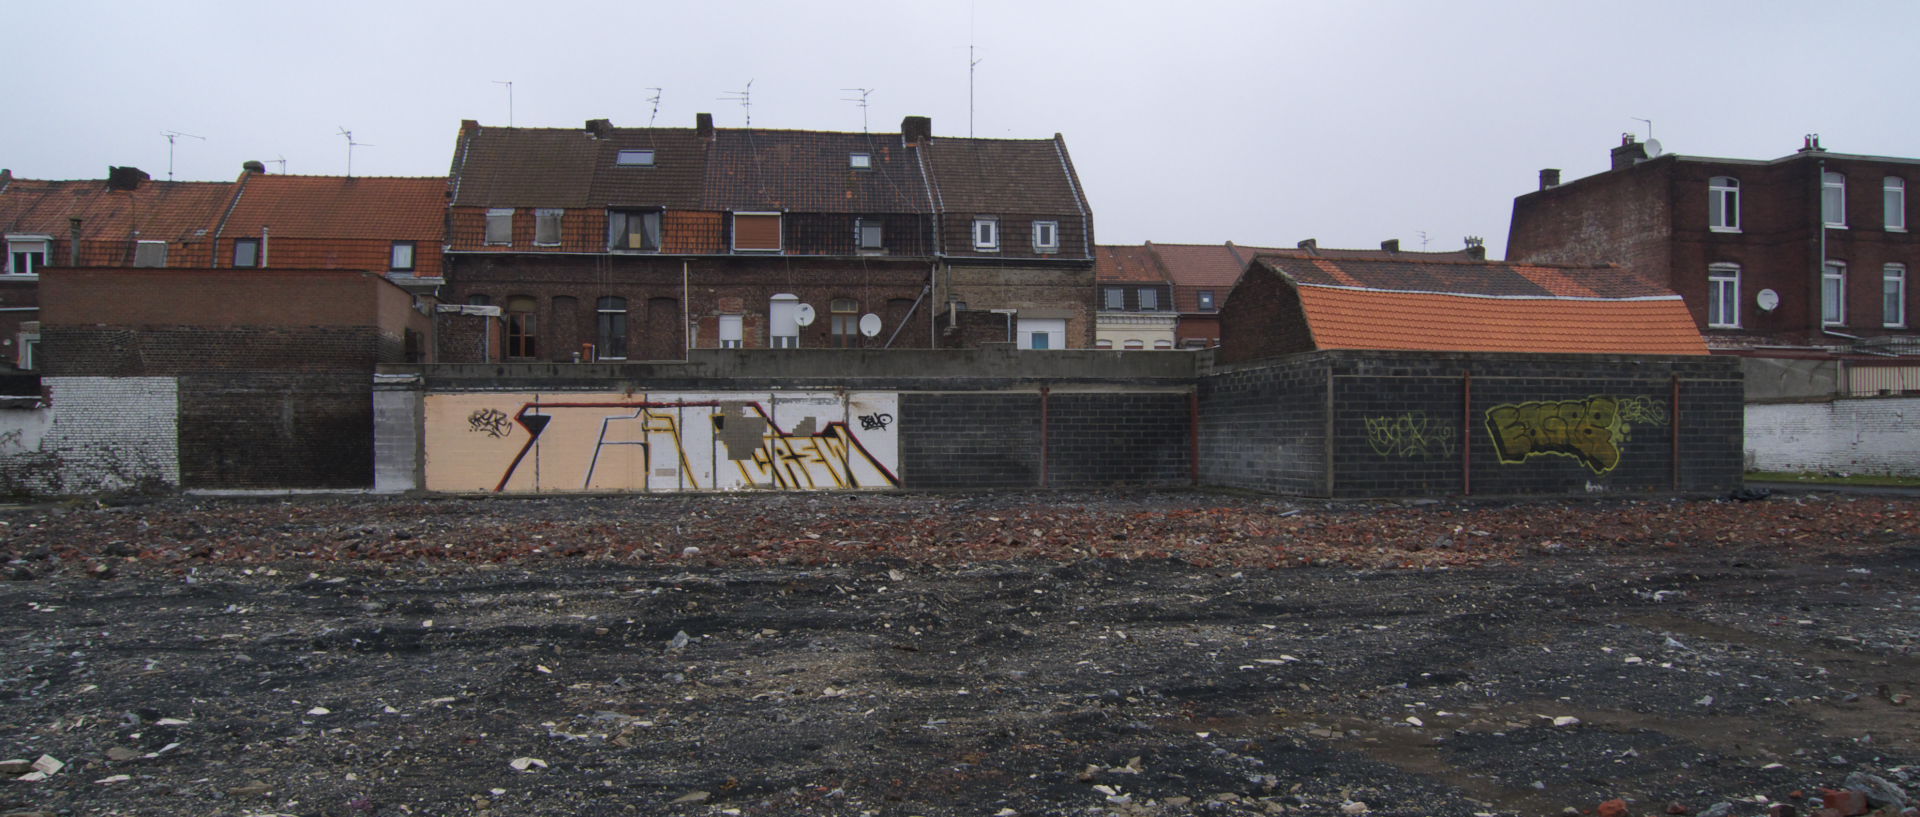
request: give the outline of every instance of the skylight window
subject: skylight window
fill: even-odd
[[[850,167],[854,169],[870,169],[872,166],[872,159],[870,154],[866,153],[850,153]]]
[[[618,151],[616,162],[617,166],[629,166],[650,167],[655,165],[655,151],[651,149],[628,149]]]

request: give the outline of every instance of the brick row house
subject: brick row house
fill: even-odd
[[[703,113],[693,128],[616,128],[606,120],[591,120],[581,129],[494,128],[463,122],[451,170],[445,298],[451,304],[502,308],[507,322],[503,354],[509,360],[679,360],[689,348],[932,348],[1010,341],[1028,349],[1091,345],[1092,226],[1061,140],[934,139],[928,119],[909,116],[896,134],[715,128]]]
[[[1540,189],[1515,199],[1507,255],[1518,262],[1611,263],[1627,266],[1682,295],[1711,346],[1718,351],[1801,349],[1895,351],[1916,346],[1913,274],[1920,268],[1920,245],[1911,226],[1912,188],[1920,185],[1920,160],[1830,153],[1811,135],[1797,153],[1767,161],[1649,154],[1647,146],[1628,135],[1612,152],[1612,169],[1561,185],[1558,170],[1541,170]]]

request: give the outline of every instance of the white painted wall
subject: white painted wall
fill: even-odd
[[[1920,476],[1920,397],[1846,399],[1822,403],[1748,404],[1745,413],[1746,466],[1750,469],[1793,472],[1838,472]]]

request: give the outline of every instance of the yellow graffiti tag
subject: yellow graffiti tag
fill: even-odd
[[[1599,475],[1617,468],[1622,458],[1621,445],[1629,440],[1633,421],[1656,425],[1666,424],[1659,401],[1638,397],[1623,399],[1597,394],[1583,400],[1541,401],[1496,406],[1486,411],[1486,424],[1501,463],[1521,463],[1536,455],[1551,454],[1575,458]]]
[[[1363,419],[1369,444],[1375,452],[1383,456],[1392,456],[1410,459],[1451,456],[1455,446],[1455,430],[1452,425],[1430,420],[1424,412],[1408,412],[1397,415],[1389,415]]]

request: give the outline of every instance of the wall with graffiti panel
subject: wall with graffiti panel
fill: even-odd
[[[447,492],[657,492],[754,490],[829,490],[899,487],[898,397],[895,393],[777,392],[747,393],[622,393],[431,393],[425,397],[424,476],[427,490]]]

